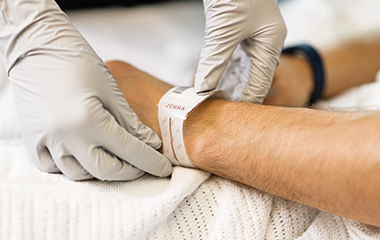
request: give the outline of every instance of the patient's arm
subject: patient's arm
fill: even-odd
[[[320,53],[324,63],[325,69],[325,87],[322,96],[325,100],[351,87],[366,83],[373,82],[377,73],[380,68],[380,36],[367,36],[369,38],[357,40],[351,40],[331,49],[322,49]],[[273,83],[264,103],[270,105],[293,106],[304,106],[307,104],[314,86],[311,69],[307,60],[296,55],[281,55],[280,62],[273,79]]]
[[[352,219],[375,225],[380,226],[380,193],[378,189],[380,184],[380,112],[360,112],[354,113],[318,111],[309,109],[275,107],[208,99],[188,117],[184,127],[184,136],[187,151],[194,165],[198,168],[248,185],[270,193]],[[171,86],[124,63],[118,62],[109,62],[108,66],[121,88],[132,108],[144,123],[160,134],[157,118],[157,104],[162,96]]]

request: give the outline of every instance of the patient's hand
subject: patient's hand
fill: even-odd
[[[314,85],[312,77],[312,71],[307,60],[301,58],[297,56],[285,55],[281,55],[280,62],[274,76],[272,85],[263,103],[267,105],[288,106],[306,106],[310,98]]]

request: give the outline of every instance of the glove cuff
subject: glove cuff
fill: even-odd
[[[324,67],[323,64],[322,59],[319,54],[314,48],[307,44],[301,44],[299,45],[294,46],[287,48],[285,48],[282,52],[282,54],[299,54],[305,57],[309,63],[312,69],[314,82],[314,89],[309,100],[309,106],[310,106],[320,99],[321,96],[323,91],[325,79]]]

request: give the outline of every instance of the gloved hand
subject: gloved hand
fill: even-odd
[[[56,4],[53,0],[5,0],[0,2],[1,11],[0,24],[0,49],[4,55],[5,64],[12,83],[14,98],[21,134],[33,159],[41,170],[48,172],[63,172],[69,179],[78,180],[97,178],[103,180],[130,180],[141,176],[145,171],[158,176],[166,176],[171,174],[172,166],[166,158],[154,149],[161,147],[161,141],[153,131],[142,124],[126,102],[125,98],[105,65]]]
[[[270,87],[273,75],[277,66],[287,31],[277,4],[277,0],[203,0],[206,23],[204,43],[199,62],[195,80],[195,86],[197,93],[207,92],[216,88],[221,77],[229,61],[234,50],[240,44],[247,55],[251,60],[250,77],[240,99],[245,102],[262,103]]]

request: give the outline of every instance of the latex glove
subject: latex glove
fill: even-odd
[[[221,77],[236,47],[240,44],[247,55],[251,60],[250,76],[248,82],[243,91],[241,98],[242,101],[257,103],[262,103],[270,87],[273,75],[277,66],[287,31],[277,4],[277,0],[204,0],[204,7],[206,22],[204,45],[201,54],[197,70],[195,81],[195,86],[197,93],[207,92],[216,88]]]
[[[78,180],[96,178],[103,180],[130,180],[141,176],[145,171],[158,176],[166,176],[172,173],[172,166],[166,158],[154,149],[161,147],[161,142],[157,135],[141,123],[129,106],[125,98],[103,62],[74,27],[53,0],[1,0],[0,4],[1,8],[0,27],[0,47],[4,57],[6,68],[11,80],[21,134],[33,159],[41,170],[48,172],[63,172],[69,179]]]

